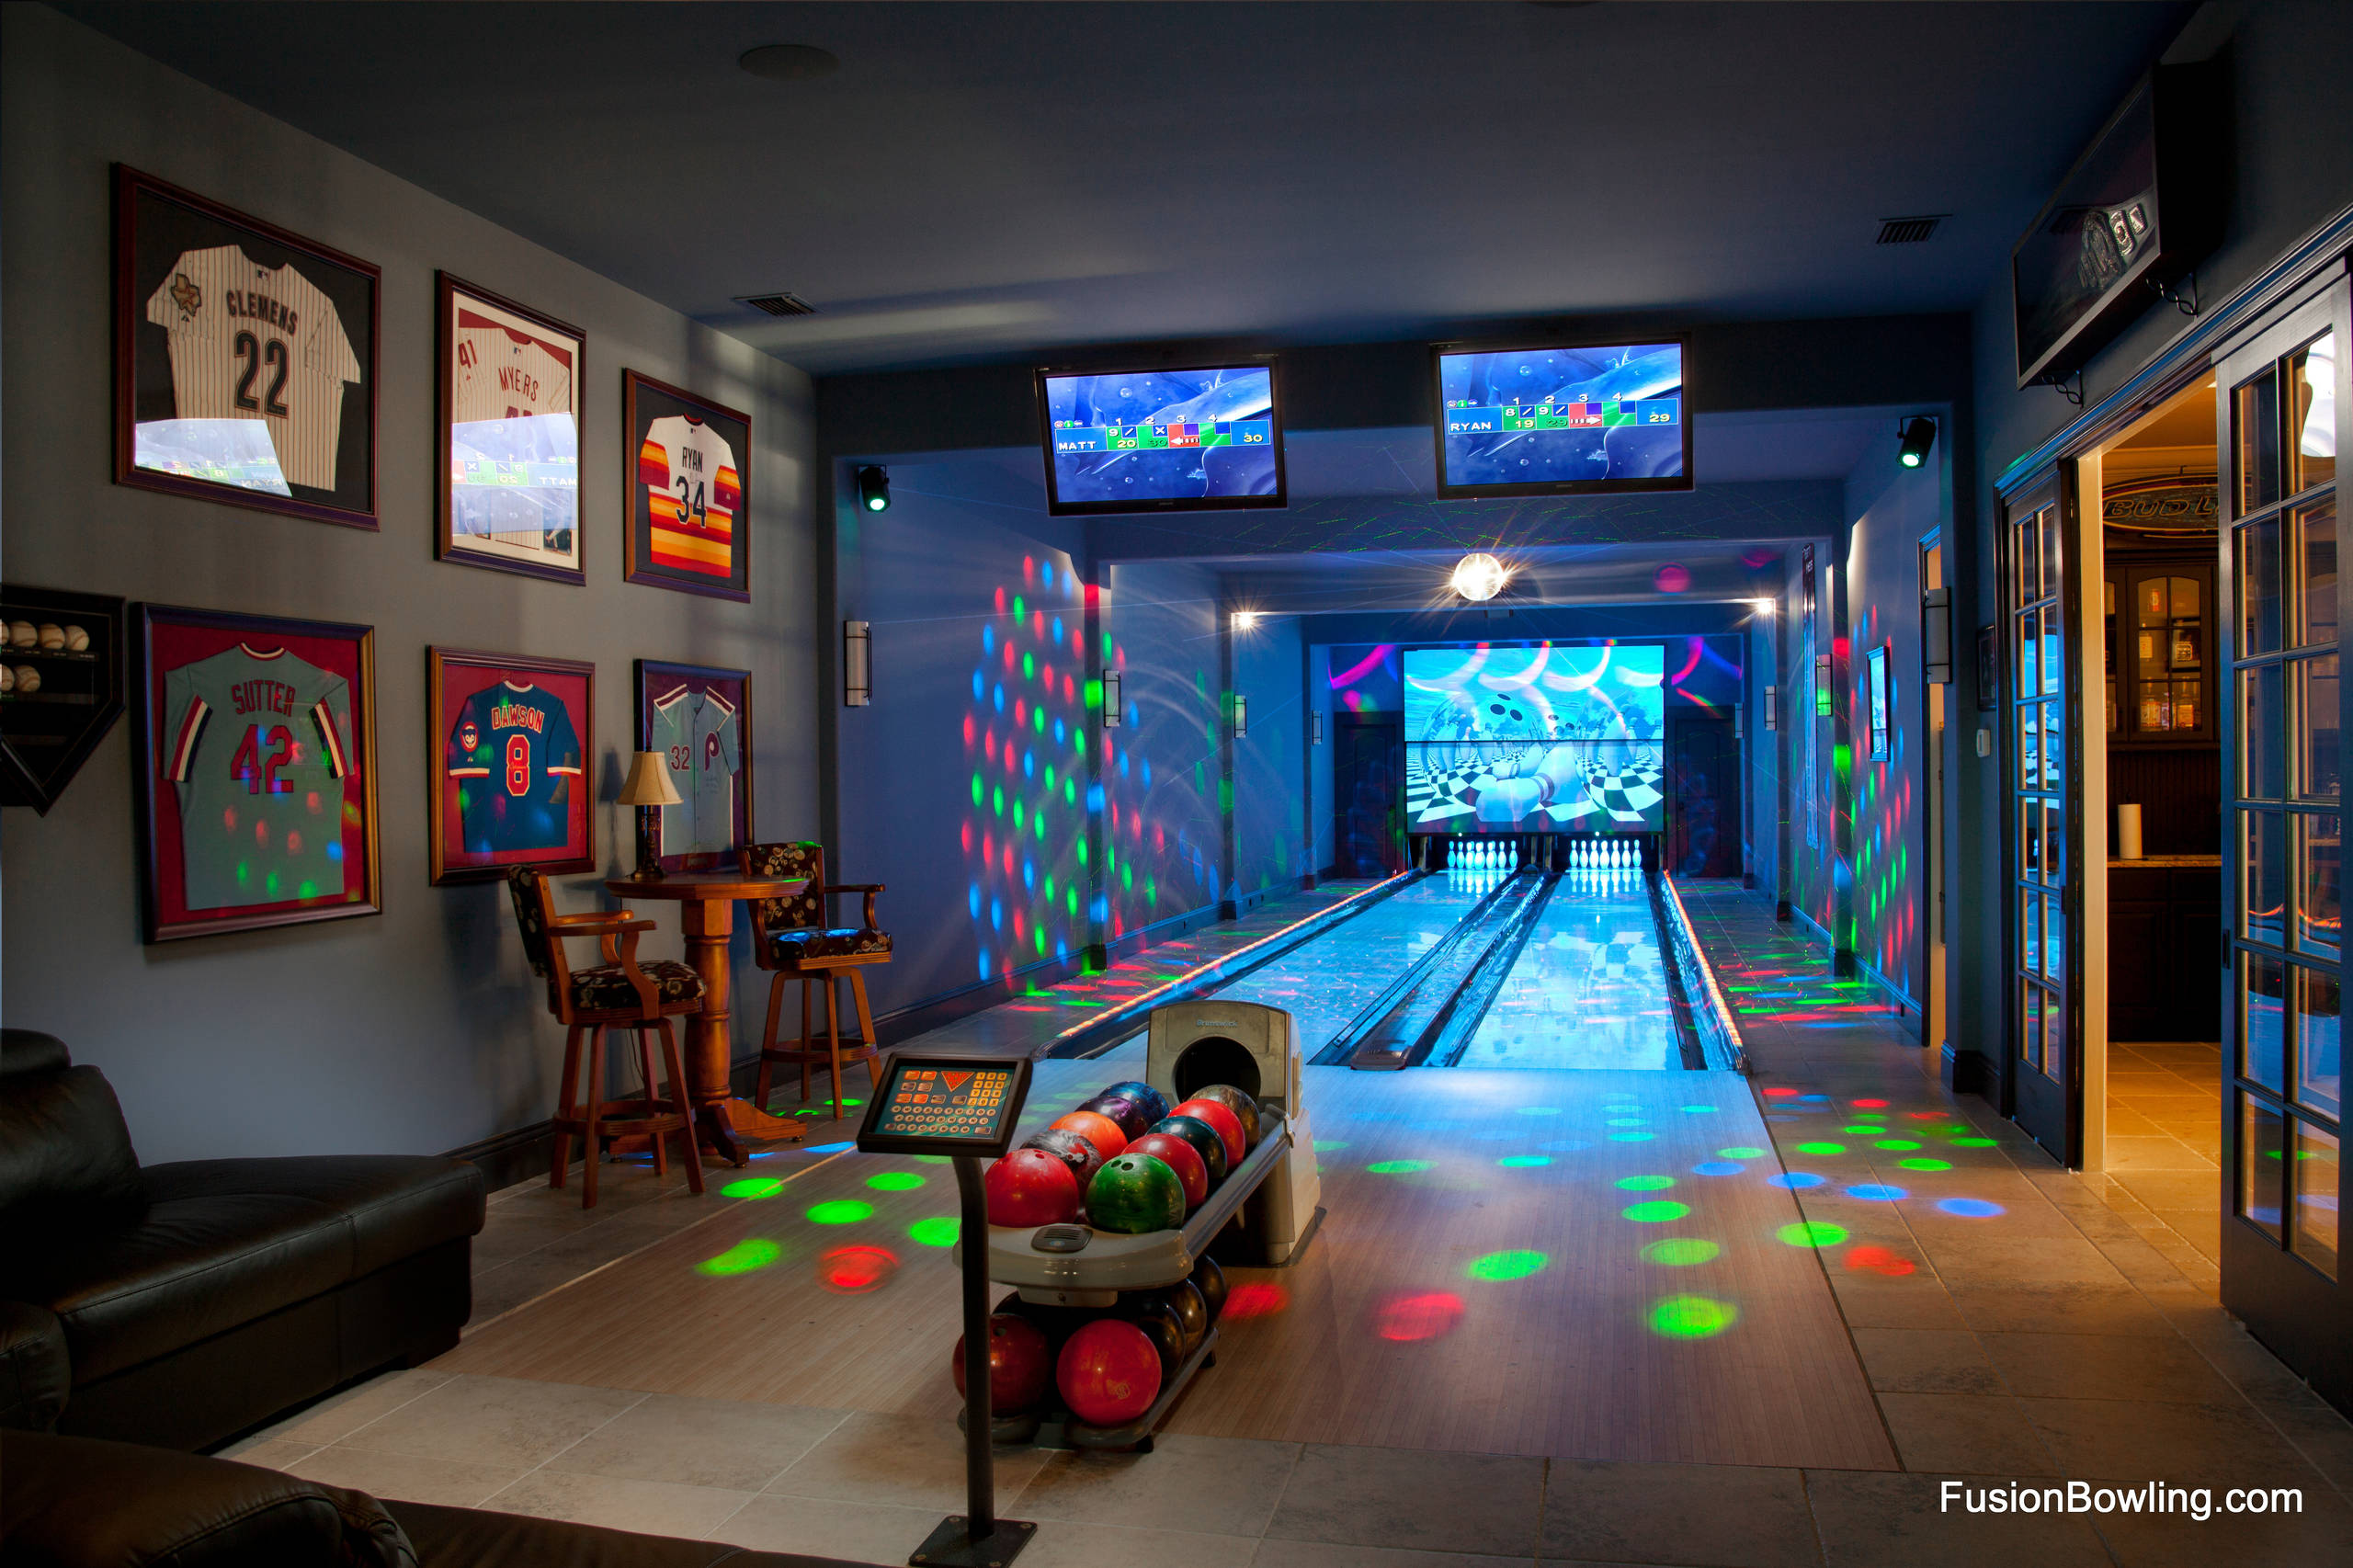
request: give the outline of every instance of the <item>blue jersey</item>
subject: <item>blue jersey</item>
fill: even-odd
[[[563,847],[568,840],[573,792],[584,771],[580,742],[562,700],[538,687],[502,682],[467,699],[447,740],[446,767],[458,787],[464,851],[472,855]]]

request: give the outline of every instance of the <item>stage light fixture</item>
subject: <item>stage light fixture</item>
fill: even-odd
[[[1508,582],[1509,573],[1501,561],[1491,553],[1474,552],[1466,555],[1459,562],[1450,578],[1451,586],[1460,597],[1473,603],[1482,603],[1493,599]]]
[[[861,505],[869,512],[878,513],[887,510],[891,505],[890,483],[887,469],[878,465],[866,465],[858,468],[856,472],[856,483]]]
[[[870,630],[867,620],[847,619],[843,622],[844,654],[844,701],[846,706],[863,707],[871,704]]]
[[[1905,468],[1917,469],[1924,465],[1937,437],[1938,423],[1932,417],[1922,415],[1908,419],[1900,429],[1898,460]]]
[[[1107,669],[1102,673],[1101,681],[1103,706],[1103,726],[1108,729],[1122,727],[1121,673],[1115,669]]]

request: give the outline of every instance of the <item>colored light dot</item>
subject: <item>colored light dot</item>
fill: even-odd
[[[1788,1173],[1768,1178],[1768,1184],[1790,1190],[1803,1190],[1825,1185],[1826,1178],[1811,1173]]]
[[[1663,1175],[1636,1175],[1619,1179],[1615,1184],[1620,1189],[1640,1191],[1663,1190],[1675,1186],[1675,1177]]]
[[[825,1144],[806,1146],[804,1152],[820,1154],[832,1154],[847,1151],[855,1147],[854,1140]]]
[[[953,1246],[959,1239],[959,1222],[954,1217],[935,1216],[914,1221],[905,1232],[912,1240],[922,1245],[943,1248]]]
[[[1813,1155],[1836,1155],[1845,1153],[1845,1146],[1836,1142],[1809,1142],[1796,1145],[1798,1152]]]
[[[1316,1153],[1333,1152],[1349,1147],[1348,1142],[1342,1140],[1317,1140],[1313,1143]]]
[[[1398,1159],[1373,1163],[1365,1167],[1370,1174],[1409,1174],[1429,1169],[1431,1162],[1422,1160]]]
[[[1606,1125],[1616,1127],[1640,1127],[1645,1125],[1645,1119],[1638,1116],[1630,1118],[1614,1118],[1607,1120]]]
[[[1698,1164],[1691,1167],[1695,1174],[1711,1176],[1732,1176],[1741,1174],[1745,1166],[1738,1162],[1714,1161]]]
[[[1506,1251],[1486,1255],[1465,1266],[1464,1273],[1468,1278],[1489,1282],[1505,1282],[1523,1278],[1539,1272],[1549,1265],[1549,1257],[1539,1251]]]
[[[1720,1157],[1730,1160],[1745,1160],[1763,1157],[1767,1151],[1756,1146],[1736,1145],[1720,1149],[1716,1152]]]
[[[2003,1206],[1987,1200],[1961,1198],[1941,1199],[1937,1206],[1943,1212],[1959,1217],[1974,1218],[1987,1218],[1998,1216],[2006,1211]]]
[[[1914,1157],[1897,1161],[1898,1167],[1909,1170],[1927,1172],[1949,1170],[1953,1168],[1949,1162],[1927,1157]]]
[[[891,1192],[913,1190],[926,1186],[926,1178],[909,1172],[884,1172],[868,1177],[865,1184],[871,1189]]]
[[[1898,1152],[1915,1151],[1923,1146],[1915,1141],[1895,1138],[1878,1140],[1873,1146],[1881,1149]]]
[[[1851,1135],[1866,1137],[1875,1137],[1885,1133],[1887,1130],[1883,1125],[1859,1123],[1847,1126],[1841,1129],[1842,1132]]]
[[[1720,1108],[1712,1105],[1685,1105],[1677,1108],[1685,1114],[1704,1114],[1716,1112]]]
[[[1629,1142],[1653,1141],[1656,1135],[1648,1131],[1631,1131],[1630,1132],[1617,1132],[1608,1134],[1608,1141]]]
[[[785,1182],[775,1178],[745,1178],[727,1184],[721,1188],[722,1196],[744,1199],[757,1199],[771,1197],[783,1188]]]
[[[1652,1200],[1630,1206],[1621,1210],[1622,1217],[1640,1223],[1665,1223],[1683,1218],[1690,1211],[1688,1205],[1669,1200]]]
[[[1679,1295],[1664,1299],[1652,1306],[1649,1320],[1653,1331],[1667,1338],[1704,1338],[1722,1333],[1736,1321],[1739,1310],[1732,1304],[1698,1296]]]
[[[1848,1233],[1845,1228],[1826,1221],[1797,1221],[1781,1226],[1776,1233],[1777,1238],[1789,1246],[1817,1248],[1834,1246],[1845,1241]]]
[[[913,1157],[916,1163],[934,1165],[948,1165],[952,1163],[949,1156],[935,1154],[919,1154]]]
[[[1996,1140],[1985,1137],[1956,1137],[1949,1140],[1953,1147],[1996,1147]]]
[[[859,1222],[870,1217],[874,1211],[871,1204],[853,1199],[834,1199],[817,1203],[805,1211],[805,1217],[812,1222],[824,1225],[837,1225]]]
[[[750,1239],[739,1243],[719,1255],[696,1264],[697,1271],[709,1276],[731,1276],[756,1270],[774,1264],[783,1253],[780,1244],[771,1240]]]
[[[1536,1117],[1562,1115],[1561,1108],[1550,1106],[1529,1106],[1518,1108],[1518,1113],[1527,1116]]]
[[[1721,1247],[1714,1242],[1698,1238],[1678,1237],[1664,1239],[1648,1244],[1642,1248],[1641,1255],[1645,1261],[1667,1267],[1691,1267],[1709,1262],[1720,1255]]]
[[[1903,1187],[1881,1184],[1861,1184],[1845,1188],[1847,1196],[1866,1201],[1899,1201],[1908,1197],[1908,1192]]]
[[[1549,1156],[1537,1154],[1517,1154],[1501,1157],[1495,1164],[1504,1168],[1530,1168],[1547,1166],[1552,1163]]]

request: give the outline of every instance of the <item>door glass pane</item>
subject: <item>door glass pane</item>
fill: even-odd
[[[2276,946],[2285,946],[2288,851],[2285,817],[2278,812],[2248,812],[2244,813],[2245,847],[2241,929],[2244,938]]]
[[[2293,665],[2296,692],[2297,736],[2297,788],[2303,798],[2335,800],[2341,794],[2341,722],[2338,684],[2338,655],[2334,653],[2296,661]]]
[[[2294,971],[2296,1010],[2297,1100],[2333,1117],[2340,1113],[2340,986],[2335,975],[2298,966]]]
[[[2040,991],[2029,984],[2021,986],[2022,1036],[2024,1043],[2024,1060],[2038,1071],[2043,1068],[2042,1024],[2043,1020]]]
[[[2054,981],[2059,980],[2065,953],[2065,926],[2062,902],[2056,895],[2044,899],[2044,927],[2043,974]]]
[[[2274,665],[2244,671],[2239,681],[2241,696],[2241,792],[2248,798],[2268,800],[2284,799],[2287,780],[2282,668]]]
[[[2032,603],[2041,597],[2039,574],[2040,550],[2037,514],[2027,517],[2017,525],[2014,553],[2017,569],[2016,603],[2021,605]]]
[[[2056,994],[2042,992],[2042,1032],[2044,1042],[2043,1071],[2051,1078],[2063,1084],[2068,1076],[2067,1040]]]
[[[2055,887],[2066,881],[2065,843],[2061,805],[2056,801],[2048,801],[2043,812],[2043,840],[2042,867],[2045,882]]]
[[[2300,815],[2294,819],[2294,847],[2297,896],[2295,947],[2301,951],[2337,958],[2341,941],[2341,817],[2332,814]]]
[[[2175,620],[2195,619],[2201,614],[2200,604],[2202,586],[2199,579],[2177,576],[2167,579],[2169,603],[2168,609],[2169,619]]]
[[[2202,699],[2201,682],[2195,680],[2177,680],[2171,682],[2171,694],[2173,705],[2173,728],[2179,730],[2193,730],[2199,727]]]
[[[2041,872],[2042,824],[2040,800],[2029,798],[2018,801],[2019,824],[2018,842],[2020,861],[2019,877],[2029,881],[2040,880]]]
[[[2017,679],[2014,690],[2019,695],[2031,697],[2039,692],[2037,618],[2030,612],[2017,619],[2015,627]]]
[[[2237,528],[2237,571],[2242,618],[2239,655],[2250,656],[2279,650],[2281,645],[2281,593],[2279,524],[2277,517]]]
[[[2234,391],[2234,422],[2238,470],[2239,504],[2236,515],[2243,517],[2272,503],[2279,497],[2279,419],[2276,369],[2268,368]]]
[[[2332,1279],[2337,1278],[2340,1175],[2339,1141],[2335,1137],[2300,1118],[2295,1126],[2293,1222],[2290,1244],[2293,1251]]]
[[[2050,604],[2041,610],[2042,649],[2040,665],[2040,689],[2043,695],[2055,695],[2060,691],[2061,669],[2061,630],[2059,607]]]
[[[2333,480],[2336,439],[2334,333],[2326,334],[2288,358],[2287,392],[2290,400],[2288,424],[2294,436],[2288,457],[2291,477],[2287,488],[2290,494]]]
[[[2241,1075],[2275,1091],[2284,1085],[2284,994],[2286,987],[2286,967],[2282,960],[2250,951],[2241,953],[2242,991],[2240,1013]]]
[[[2021,920],[2021,965],[2027,973],[2038,973],[2040,969],[2040,917],[2041,899],[2029,891],[2020,894]]]
[[[2302,645],[2336,643],[2338,618],[2336,571],[2336,504],[2333,494],[2299,510],[2295,517],[2294,560],[2297,642]]]
[[[2030,790],[2042,788],[2040,731],[2038,720],[2040,710],[2035,704],[2026,704],[2018,709],[2019,734],[2018,736],[2019,788]]]
[[[2042,562],[2041,592],[2045,597],[2056,596],[2061,590],[2061,556],[2062,532],[2055,509],[2047,507],[2040,514],[2041,522]]]
[[[2064,775],[2063,758],[2064,738],[2060,713],[2060,705],[2054,702],[2041,704],[2041,735],[2044,750],[2042,789],[2052,790],[2060,790]]]
[[[2240,1096],[2238,1211],[2276,1240],[2280,1239],[2284,1186],[2284,1127],[2281,1116],[2252,1096]]]

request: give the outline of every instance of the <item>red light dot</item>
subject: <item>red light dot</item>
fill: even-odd
[[[322,802],[320,795],[315,790],[306,793],[306,808],[313,814],[318,814],[322,810]]]
[[[881,1246],[868,1244],[841,1247],[824,1254],[819,1261],[818,1275],[823,1287],[836,1293],[859,1294],[878,1289],[896,1272],[900,1262],[894,1255]]]
[[[1041,661],[1039,666],[1039,675],[1050,697],[1054,684],[1054,676],[1050,664]]]
[[[1034,580],[1035,574],[1035,562],[1032,557],[1025,556],[1022,564],[1023,577],[1025,584]]]
[[[1915,1264],[1886,1248],[1875,1245],[1860,1245],[1849,1249],[1845,1257],[1845,1265],[1849,1270],[1876,1272],[1891,1278],[1900,1278],[1913,1274],[1916,1269]]]
[[[1063,700],[1067,703],[1074,703],[1076,699],[1075,685],[1072,676],[1065,675],[1063,681]]]
[[[1858,1098],[1851,1102],[1857,1108],[1884,1108],[1889,1102],[1881,1098]]]
[[[287,835],[285,848],[287,854],[290,856],[300,855],[301,848],[301,838],[299,831],[290,831]]]
[[[1001,585],[995,590],[994,602],[996,612],[1002,614],[1006,609],[1006,597],[1004,589]]]
[[[267,820],[257,820],[254,825],[255,839],[257,846],[266,848],[268,843],[268,825]]]
[[[972,716],[968,714],[963,720],[962,730],[964,744],[968,747],[972,744],[977,727]]]
[[[968,819],[962,825],[961,837],[962,851],[969,855],[972,847],[972,824]]]
[[[1242,1320],[1268,1315],[1281,1312],[1289,1305],[1289,1292],[1280,1284],[1254,1282],[1234,1285],[1230,1290],[1222,1317]]]
[[[1429,1292],[1392,1297],[1376,1309],[1374,1327],[1380,1337],[1394,1342],[1417,1342],[1441,1337],[1458,1326],[1465,1310],[1461,1297],[1446,1292]]]
[[[1006,672],[1010,674],[1016,667],[1016,653],[1012,643],[1009,639],[1004,646],[1003,664]]]
[[[1793,1088],[1786,1087],[1768,1087],[1763,1092],[1768,1097],[1779,1098],[1794,1096],[1798,1091]]]
[[[224,830],[231,833],[235,832],[237,825],[237,816],[233,808],[225,808],[222,813],[222,818]]]
[[[1017,730],[1026,721],[1026,705],[1023,700],[1017,699],[1014,707],[1015,724]],[[1010,745],[1008,744],[1008,756],[1010,752]]]
[[[1034,609],[1031,614],[1032,634],[1041,639],[1046,635],[1045,619],[1041,609]]]

